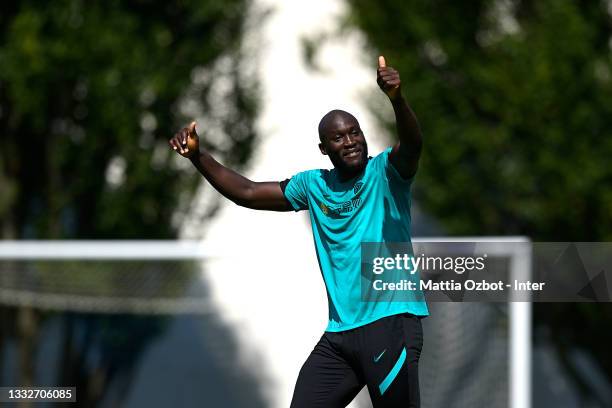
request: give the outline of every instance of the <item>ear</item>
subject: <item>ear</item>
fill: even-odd
[[[327,152],[325,147],[323,143],[319,143],[319,145],[318,145],[320,150],[323,155],[327,155]]]

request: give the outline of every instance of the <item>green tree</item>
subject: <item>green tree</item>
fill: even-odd
[[[253,122],[256,113],[255,78],[248,72],[242,42],[250,0],[211,1],[207,0],[155,1],[149,0],[105,1],[62,0],[51,2],[33,0],[0,4],[0,236],[5,239],[164,239],[176,237],[178,224],[171,221],[177,207],[189,202],[200,179],[193,169],[181,169],[167,143],[169,137],[192,117],[185,117],[182,105],[197,107],[188,112],[204,112],[220,136],[215,144],[204,137],[204,146],[238,169],[248,160],[255,137]],[[119,323],[116,317],[83,317],[90,338],[99,338],[114,355],[130,354],[123,368],[129,368],[149,338],[159,332],[159,321],[145,319]],[[20,349],[21,366],[20,385],[32,384],[36,337],[42,320],[48,315],[31,308],[4,307],[1,314],[0,339],[16,335]],[[60,378],[78,378],[81,386],[87,389],[102,376],[104,385],[122,367],[107,368],[105,373],[86,373],[87,348],[75,349],[69,339],[76,318],[67,317],[64,359],[66,369]],[[138,340],[121,338],[123,328],[138,327]],[[103,395],[103,389],[87,397],[92,404]]]
[[[612,59],[610,50],[612,26],[607,1],[505,0],[482,0],[466,1],[426,0],[398,1],[349,0],[348,24],[362,31],[375,52],[386,56],[389,64],[401,72],[404,93],[417,114],[425,136],[425,144],[414,195],[424,209],[441,221],[449,233],[463,235],[527,235],[538,241],[604,241],[612,239],[610,216],[612,212],[612,140],[611,136],[612,122]],[[550,325],[560,346],[580,345],[604,356],[612,340],[610,332],[600,330],[612,321],[612,309],[607,305],[550,305],[536,304],[536,323]],[[608,374],[612,375],[612,359],[599,359]]]
[[[3,4],[0,16],[2,45],[0,49],[0,137],[3,190],[0,216],[5,238],[171,238],[177,233],[170,221],[180,193],[191,192],[199,181],[196,177],[185,178],[172,164],[174,159],[165,142],[185,119],[178,116],[178,102],[198,74],[209,77],[201,80],[199,100],[203,112],[219,101],[210,92],[216,78],[224,80],[230,89],[222,102],[228,106],[224,117],[216,118],[230,140],[224,159],[234,164],[243,164],[247,159],[254,136],[252,122],[254,115],[253,78],[242,78],[241,37],[244,26],[246,0],[235,0],[221,3],[210,1],[114,1],[90,2],[69,0],[53,2],[29,1]],[[221,74],[213,69],[221,57],[229,61]],[[116,177],[106,177],[113,168]]]
[[[612,181],[608,159],[612,152],[612,140],[607,138],[612,120],[612,105],[605,102],[612,89],[609,41],[611,26],[604,2],[524,1],[520,2],[490,1],[453,2],[445,1],[374,2],[366,0],[352,0],[352,21],[365,32],[373,47],[388,57],[389,63],[401,70],[405,94],[415,108],[427,137],[416,195],[425,208],[442,221],[450,233],[467,235],[506,234],[527,234],[538,240],[603,240],[612,238],[610,223],[593,221],[606,220],[612,209],[612,191],[602,188]]]

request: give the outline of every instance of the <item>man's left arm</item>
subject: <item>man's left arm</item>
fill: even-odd
[[[384,57],[380,56],[378,61],[377,80],[378,84],[383,91],[389,98],[392,104],[394,110],[396,121],[396,126],[399,142],[394,145],[389,157],[390,162],[404,179],[409,179],[413,177],[417,170],[422,147],[422,135],[415,115],[404,98],[401,91],[401,83],[399,73],[391,67],[386,67],[386,62]]]

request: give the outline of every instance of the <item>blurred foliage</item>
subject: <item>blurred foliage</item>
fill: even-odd
[[[611,21],[603,1],[565,2],[546,0],[513,2],[505,1],[385,1],[351,0],[352,22],[365,32],[373,47],[387,58],[388,63],[401,71],[403,92],[416,111],[427,141],[414,194],[425,208],[443,222],[449,233],[465,235],[527,234],[535,240],[586,241],[611,239],[612,189],[612,167],[608,164],[612,153],[612,105],[608,100],[612,92],[612,61],[610,50]]]
[[[0,178],[1,184],[0,215],[4,238],[170,238],[175,236],[178,225],[171,223],[172,215],[179,203],[187,203],[199,181],[199,177],[184,177],[166,141],[191,118],[181,117],[180,101],[195,104],[200,112],[215,111],[211,106],[222,105],[225,110],[212,120],[225,135],[222,159],[239,167],[247,161],[255,137],[252,124],[255,115],[254,80],[245,74],[241,43],[248,0],[211,1],[203,0],[173,1],[95,1],[62,0],[49,3],[41,1],[3,2],[0,11]],[[222,84],[226,91],[219,95],[218,84]]]
[[[0,3],[0,236],[5,239],[164,239],[176,237],[179,224],[174,216],[188,205],[201,178],[189,163],[171,151],[166,142],[174,132],[198,115],[207,119],[197,127],[205,136],[204,145],[224,161],[239,169],[249,158],[255,138],[253,123],[256,113],[256,79],[242,42],[251,0],[184,0],[156,1],[150,0],[102,1],[62,0],[54,1],[26,0]],[[123,384],[128,384],[134,365],[147,343],[162,330],[166,319],[129,316],[64,314],[57,378],[63,384],[77,384],[82,393],[81,406],[93,406],[102,399],[116,375]],[[19,386],[33,385],[35,352],[43,320],[52,315],[28,307],[0,309],[0,351],[8,338],[16,338],[20,351],[20,372],[16,376]],[[106,274],[93,264],[76,268],[70,263],[58,263],[53,270],[37,267],[36,278],[45,285],[72,282],[82,292],[125,293],[123,280],[112,281],[114,274]],[[186,289],[195,268],[183,271],[154,292],[179,294]],[[216,138],[208,140],[202,125],[213,127]],[[98,367],[92,367],[91,360],[101,359]]]
[[[607,1],[507,0],[454,1],[436,0],[389,1],[349,0],[348,26],[360,28],[374,52],[387,56],[387,63],[401,72],[403,92],[418,116],[425,138],[425,143],[414,194],[424,209],[441,221],[449,233],[461,235],[527,235],[538,241],[612,241],[612,165],[612,102],[612,22]],[[557,344],[582,346],[601,356],[609,356],[612,333],[601,329],[612,322],[612,309],[608,304],[558,305],[536,304],[535,310],[536,323],[551,325]],[[612,378],[612,358],[599,359]],[[376,106],[375,110],[379,114],[389,106]],[[387,120],[390,133],[395,125]]]

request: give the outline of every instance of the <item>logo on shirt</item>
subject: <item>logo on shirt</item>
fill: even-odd
[[[328,207],[323,203],[321,203],[323,202],[319,203],[319,206],[322,211],[325,215],[329,215],[330,211]]]
[[[319,207],[323,213],[325,215],[331,218],[338,218],[342,215],[350,213],[359,208],[362,202],[362,199],[360,194],[363,186],[363,182],[359,181],[361,182],[357,182],[353,188],[355,195],[351,200],[346,201],[341,204],[337,206],[329,206],[322,202],[319,203]]]

